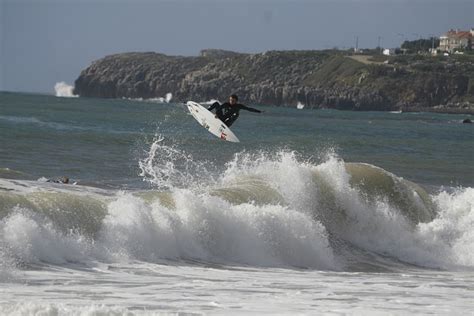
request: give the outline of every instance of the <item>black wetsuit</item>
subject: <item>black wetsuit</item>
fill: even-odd
[[[237,103],[233,105],[227,102],[221,105],[217,101],[208,108],[209,112],[216,108],[216,113],[217,117],[229,127],[236,121],[239,116],[239,111],[243,109],[248,111],[257,113],[261,113],[261,111],[257,109],[251,108],[241,104]]]

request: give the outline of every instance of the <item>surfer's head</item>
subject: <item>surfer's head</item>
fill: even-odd
[[[229,102],[231,105],[236,104],[238,100],[238,96],[234,94],[232,94],[229,98]]]

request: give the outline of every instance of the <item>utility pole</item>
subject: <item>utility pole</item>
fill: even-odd
[[[381,42],[381,36],[378,36],[378,46],[377,46],[379,49],[379,53],[382,54],[382,49],[380,45],[382,44],[380,44]]]
[[[432,44],[431,53],[432,55],[436,55],[435,49],[434,45],[435,47],[435,41],[436,35],[434,34],[429,34],[430,38],[431,36]]]
[[[434,47],[435,35],[434,34],[430,34],[432,41],[432,51],[434,51]]]
[[[359,39],[357,35],[356,40],[355,49],[355,53],[358,53],[358,39]]]

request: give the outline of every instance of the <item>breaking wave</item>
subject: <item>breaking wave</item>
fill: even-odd
[[[74,87],[70,85],[69,85],[65,82],[57,82],[54,87],[55,91],[55,95],[58,97],[78,97],[78,95],[76,95],[73,93]]]
[[[284,151],[273,153],[240,153],[227,163],[225,172],[210,178],[213,172],[179,149],[168,146],[162,137],[157,137],[140,163],[142,175],[156,189],[130,192],[98,190],[86,187],[0,179],[0,270],[5,271],[14,264],[86,262],[92,260],[121,261],[125,260],[193,262],[352,271],[357,270],[376,271],[398,269],[413,265],[424,268],[461,269],[473,267],[474,188],[460,188],[448,193],[444,191],[430,195],[421,187],[373,165],[345,162],[332,153],[319,161],[301,159],[296,152]]]
[[[173,95],[171,92],[167,92],[169,93],[166,93],[165,97],[149,98],[126,98],[124,97],[123,99],[135,101],[141,101],[151,103],[170,103],[173,97]]]

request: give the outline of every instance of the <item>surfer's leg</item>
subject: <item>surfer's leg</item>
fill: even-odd
[[[216,112],[217,117],[222,120],[222,119],[224,116],[222,108],[221,104],[220,106],[217,102],[214,103],[215,104],[217,103]]]
[[[228,127],[229,127],[234,123],[237,118],[235,117],[236,118],[232,117],[231,117],[226,119],[225,118],[224,122],[227,126]]]
[[[229,127],[238,119],[239,115],[239,113],[234,113],[231,117],[227,118],[225,122],[224,123]]]

